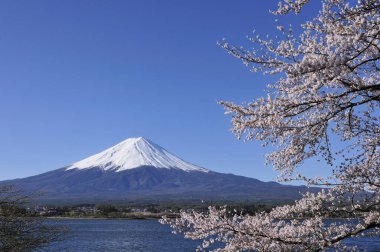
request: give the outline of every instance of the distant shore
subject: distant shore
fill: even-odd
[[[63,219],[61,220],[68,219],[66,220],[73,219],[77,219],[75,220],[81,219],[85,220],[86,219],[90,219],[95,220],[93,219],[106,220],[144,220],[155,219],[159,219],[166,215],[170,218],[178,217],[180,215],[171,213],[170,214],[166,213],[145,213],[137,214],[135,213],[128,216],[122,217],[116,217],[96,216],[46,216],[42,218],[51,219]]]

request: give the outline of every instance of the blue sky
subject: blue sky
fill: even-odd
[[[30,176],[62,167],[102,150],[130,137],[145,136],[186,160],[219,172],[233,173],[257,178],[266,181],[275,179],[277,174],[264,164],[265,149],[261,148],[259,143],[239,142],[229,130],[231,121],[217,101],[226,100],[238,102],[249,101],[264,94],[265,83],[272,81],[267,77],[251,73],[244,65],[217,46],[217,41],[224,38],[237,45],[251,46],[245,37],[254,29],[261,34],[272,34],[275,30],[274,16],[268,10],[276,8],[276,1],[223,1],[217,0],[201,1],[168,0],[100,1],[23,1],[0,1],[0,180]],[[295,25],[314,14],[317,6],[310,5],[300,16],[292,16],[285,20]],[[318,174],[322,173],[323,165],[311,163],[318,166]]]

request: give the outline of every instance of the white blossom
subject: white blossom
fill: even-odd
[[[207,214],[183,211],[180,218],[174,219],[163,218],[162,222],[171,225],[176,232],[184,233],[187,238],[205,240],[199,249],[205,249],[215,241],[222,241],[226,246],[219,251],[242,251],[246,250],[269,251],[316,251],[331,247],[339,247],[344,239],[359,235],[378,234],[380,225],[380,112],[380,0],[361,0],[356,3],[346,0],[322,0],[322,8],[316,18],[302,24],[302,33],[296,37],[290,28],[286,33],[282,25],[277,28],[286,35],[284,40],[274,40],[257,36],[249,39],[255,45],[253,49],[247,50],[231,45],[223,40],[220,45],[231,54],[240,59],[255,72],[260,71],[265,74],[278,75],[277,82],[268,85],[268,96],[256,99],[247,105],[240,105],[230,102],[221,102],[232,117],[233,132],[240,138],[262,141],[264,145],[274,145],[277,150],[267,155],[267,160],[280,173],[282,180],[303,179],[310,185],[323,184],[329,188],[315,194],[307,193],[292,205],[276,207],[269,213],[261,213],[251,216],[235,214],[231,218],[224,208],[210,207]],[[333,176],[329,178],[309,178],[295,173],[295,168],[299,167],[306,159],[322,156],[333,169]],[[291,12],[299,13],[308,0],[282,0],[274,14],[281,15]],[[358,217],[358,222],[326,222],[325,218],[337,216]],[[342,143],[334,146],[334,141]]]

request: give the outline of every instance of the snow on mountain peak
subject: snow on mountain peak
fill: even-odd
[[[66,170],[77,169],[84,169],[96,167],[106,170],[120,171],[137,168],[143,166],[152,166],[157,168],[178,169],[186,171],[197,171],[208,172],[208,170],[204,168],[188,163],[169,152],[160,146],[142,137],[136,138],[129,138],[122,142],[101,152],[70,165]]]

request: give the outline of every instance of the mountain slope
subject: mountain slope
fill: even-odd
[[[165,150],[165,149],[143,138],[131,138],[104,151],[66,167],[32,177],[2,182],[15,184],[27,191],[39,191],[43,193],[41,199],[52,201],[79,201],[83,202],[112,200],[123,201],[171,201],[175,200],[188,201],[213,200],[244,201],[262,201],[291,200],[299,198],[299,192],[305,192],[307,187],[288,186],[273,182],[263,182],[256,179],[210,171],[204,168],[188,163]]]
[[[75,169],[85,169],[93,167],[99,168],[105,170],[112,170],[118,172],[145,166],[150,166],[158,168],[165,168],[169,169],[171,168],[180,169],[186,171],[200,171],[207,172],[207,169],[188,163],[172,154],[160,146],[142,137],[137,138],[130,138],[118,144],[99,153],[82,160],[71,165],[66,170]]]

